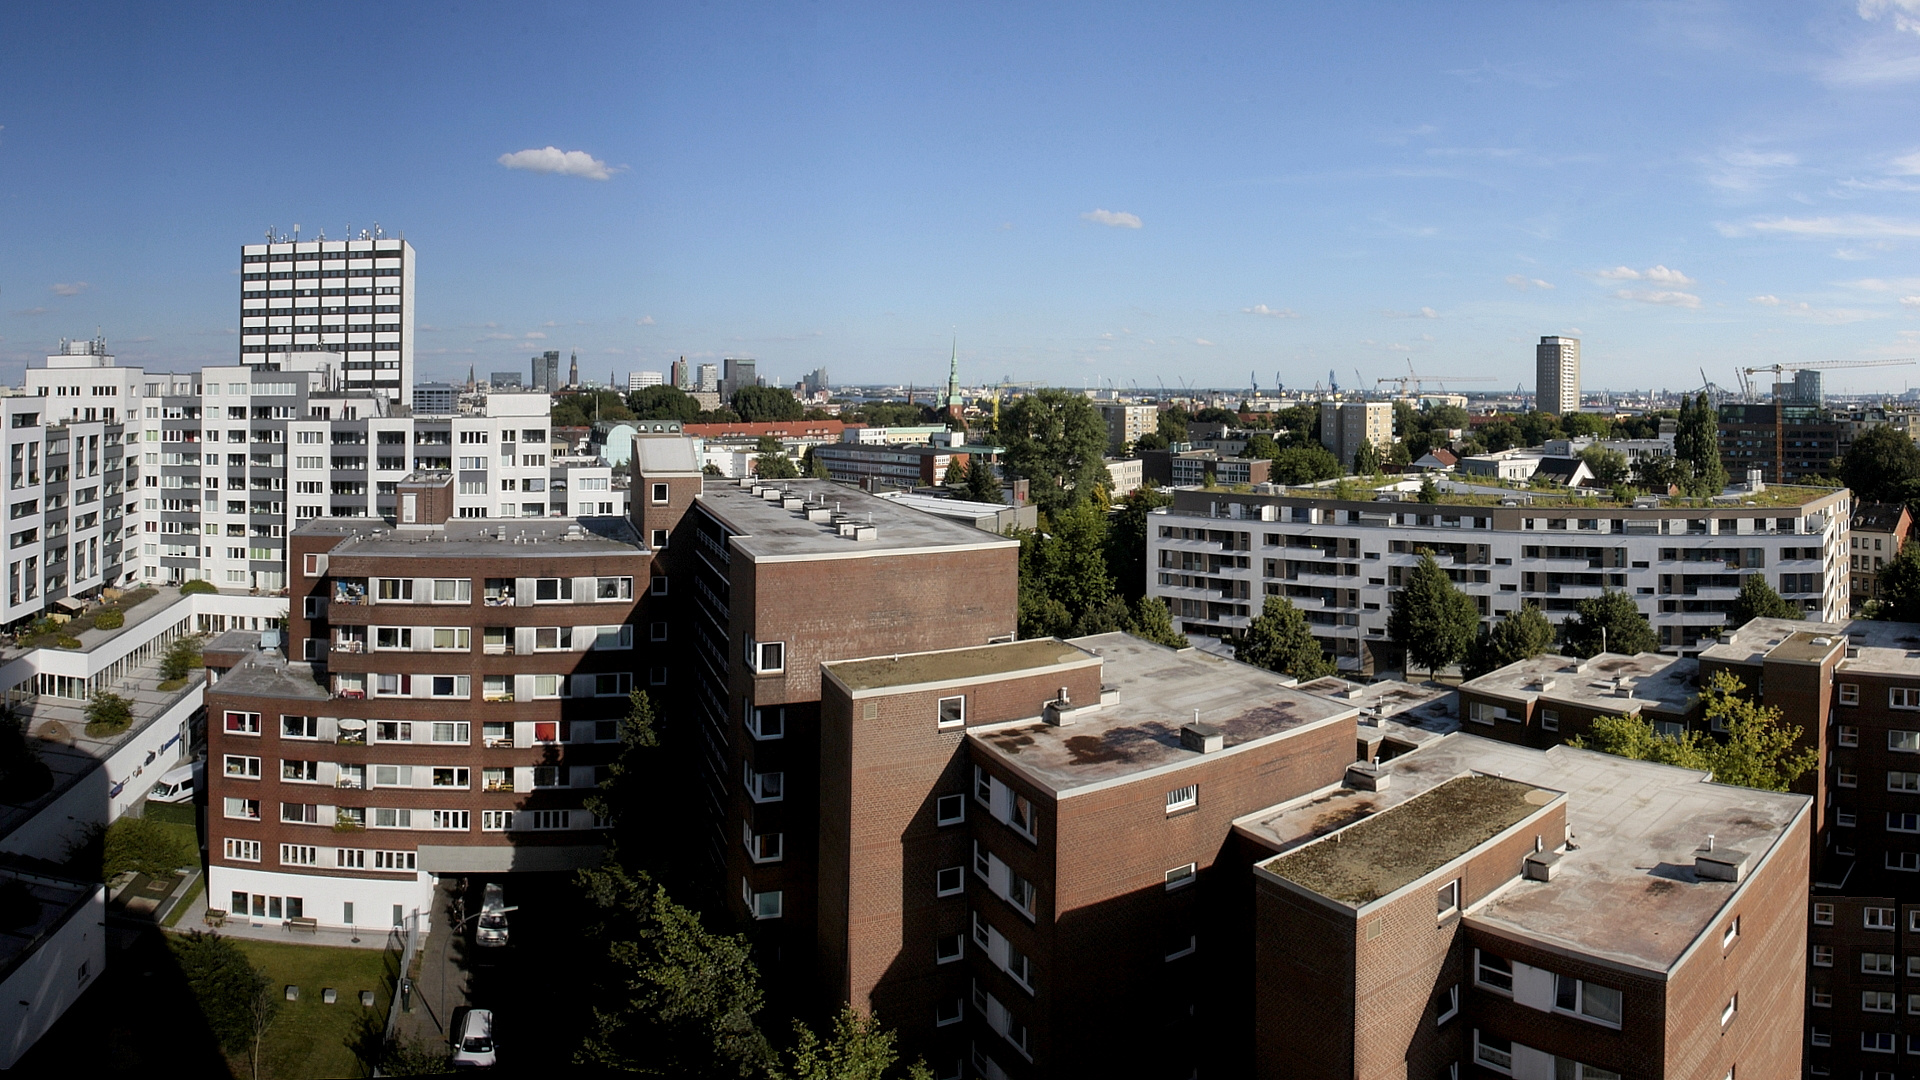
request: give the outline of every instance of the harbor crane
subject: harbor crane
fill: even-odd
[[[1774,483],[1784,483],[1784,456],[1785,417],[1781,375],[1787,371],[1810,370],[1832,370],[1910,366],[1917,362],[1911,358],[1898,359],[1853,361],[1819,361],[1796,363],[1776,363],[1771,365],[1736,368],[1741,384],[1743,401],[1752,404],[1754,393],[1753,375],[1771,371],[1773,378],[1771,390],[1774,426]]]
[[[1476,382],[1495,382],[1494,376],[1423,376],[1416,373],[1409,358],[1408,365],[1408,373],[1403,376],[1384,377],[1376,380],[1376,388],[1384,384],[1396,384],[1398,388],[1396,396],[1407,397],[1409,386],[1416,391],[1424,389],[1424,384],[1431,383],[1442,386],[1447,383]]]

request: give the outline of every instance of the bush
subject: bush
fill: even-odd
[[[93,624],[95,628],[105,630],[117,629],[124,626],[125,620],[124,612],[117,610],[104,610],[93,617]]]
[[[161,674],[165,680],[184,680],[196,670],[203,666],[202,649],[202,638],[198,635],[185,635],[168,646],[160,664]]]
[[[114,735],[126,730],[130,725],[132,718],[131,703],[119,695],[103,691],[95,694],[86,707],[85,713],[87,721],[86,732],[90,737],[102,737]]]
[[[217,593],[217,589],[212,583],[201,579],[194,579],[183,584],[180,590],[184,595]]]
[[[123,816],[104,830],[100,850],[100,875],[104,881],[131,870],[153,877],[166,877],[180,867],[193,864],[198,853],[187,850],[177,830],[161,822],[140,817]]]

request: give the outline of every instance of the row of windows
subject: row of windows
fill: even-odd
[[[1897,909],[1890,907],[1864,907],[1862,911],[1862,925],[1864,929],[1892,931],[1897,928]],[[1812,907],[1812,920],[1815,925],[1830,926],[1835,924],[1836,906],[1833,902],[1815,902]],[[1909,910],[1909,931],[1920,932],[1920,907]],[[1920,957],[1915,957],[1916,962],[1920,962]]]

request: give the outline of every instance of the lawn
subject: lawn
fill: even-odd
[[[375,1045],[383,1032],[396,975],[397,957],[386,951],[263,942],[231,938],[257,966],[267,971],[277,992],[289,984],[300,987],[299,1002],[280,1001],[280,1012],[266,1035],[260,1076],[280,1080],[322,1077],[353,1077],[369,1075],[356,1051],[371,1040]],[[362,989],[376,992],[374,1008],[363,1008],[358,1001]],[[249,1075],[244,1054],[232,1062],[235,1077]],[[338,990],[338,1001],[332,1005],[323,1004],[322,991],[327,986]]]
[[[148,801],[144,803],[140,816],[154,822],[164,824],[177,831],[185,850],[198,852],[198,844],[194,805],[190,803],[167,804]]]

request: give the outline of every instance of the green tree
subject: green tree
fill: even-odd
[[[1683,400],[1675,435],[1675,456],[1684,467],[1686,479],[1682,481],[1689,493],[1699,496],[1719,494],[1726,487],[1726,474],[1720,458],[1717,411],[1702,391],[1694,400]]]
[[[1395,440],[1389,445],[1383,460],[1383,464],[1397,471],[1402,471],[1410,464],[1413,459],[1407,443],[1401,440]]]
[[[446,1042],[397,1035],[391,1040],[386,1042],[380,1051],[380,1073],[390,1076],[437,1075],[454,1072]]]
[[[1015,531],[1022,544],[1019,559],[1019,634],[1024,638],[1065,635],[1103,626],[1099,621],[1088,622],[1088,616],[1104,610],[1115,595],[1105,556],[1108,521],[1101,509],[1085,503],[1068,507],[1042,520],[1042,529]],[[1120,629],[1117,624],[1104,629]]]
[[[1755,618],[1804,619],[1804,608],[1783,598],[1766,582],[1764,575],[1756,573],[1744,576],[1728,620],[1730,626],[1741,626]]]
[[[1504,617],[1479,639],[1463,665],[1463,674],[1468,678],[1476,678],[1511,664],[1544,654],[1554,646],[1555,628],[1536,604],[1527,602],[1517,611]]]
[[[1890,426],[1880,426],[1868,430],[1856,438],[1841,461],[1840,477],[1861,502],[1909,503],[1920,500],[1920,449],[1909,436]]]
[[[1051,513],[1062,508],[1100,498],[1111,481],[1103,458],[1108,444],[1107,426],[1084,396],[1063,390],[1043,389],[1018,400],[1003,410],[998,434],[1003,445],[1005,466],[1012,475],[1029,479],[1029,499],[1043,512]]]
[[[1622,452],[1605,447],[1595,445],[1584,448],[1578,455],[1586,463],[1593,474],[1597,485],[1610,488],[1622,484],[1629,478],[1630,472],[1628,460]],[[1575,414],[1582,417],[1589,414]]]
[[[1382,465],[1382,459],[1379,450],[1370,440],[1362,444],[1355,453],[1352,465],[1354,475],[1370,476],[1380,473]]]
[[[1282,448],[1272,435],[1264,432],[1258,432],[1249,436],[1243,451],[1243,456],[1252,459],[1274,460],[1280,453]]]
[[[1421,549],[1418,563],[1406,572],[1404,587],[1391,592],[1388,626],[1391,639],[1405,651],[1409,668],[1416,662],[1429,670],[1430,678],[1441,668],[1463,658],[1477,638],[1479,620],[1474,600],[1458,590],[1426,549]]]
[[[160,672],[164,680],[185,679],[203,666],[202,646],[203,638],[196,634],[182,635],[169,644],[161,659]]]
[[[860,1014],[844,1003],[834,1018],[832,1036],[824,1041],[802,1022],[795,1020],[795,1043],[789,1054],[788,1076],[795,1080],[888,1080],[889,1075],[907,1080],[931,1080],[932,1073],[923,1061],[916,1061],[903,1072],[888,1072],[897,1061],[896,1034],[882,1027],[877,1016]]]
[[[556,398],[550,416],[550,422],[556,427],[576,427],[587,426],[599,421],[620,421],[634,419],[633,414],[627,407],[625,398],[617,392],[609,390],[592,390],[568,394]]]
[[[773,1063],[772,1050],[754,1020],[764,1001],[745,937],[713,933],[704,927],[698,914],[677,903],[645,874],[631,874],[616,862],[598,868],[579,871],[575,877],[596,917],[583,931],[598,965],[589,1029],[572,1059],[575,1066],[664,1077],[747,1078],[763,1076]]]
[[[1270,474],[1275,482],[1290,485],[1299,485],[1337,478],[1345,471],[1333,454],[1322,447],[1315,445],[1292,447],[1282,450],[1274,460]]]
[[[1681,484],[1687,479],[1686,466],[1676,456],[1646,455],[1633,464],[1633,481],[1636,487],[1661,495],[1667,495],[1674,486]]]
[[[1606,438],[1611,433],[1612,423],[1608,418],[1593,414],[1575,412],[1562,418],[1561,425],[1568,437],[1584,437]]]
[[[1172,496],[1152,486],[1145,486],[1122,498],[1109,518],[1106,542],[1106,564],[1121,596],[1136,600],[1144,595],[1150,568],[1147,562],[1147,541],[1151,510],[1172,504]]]
[[[1537,446],[1549,439],[1565,435],[1559,418],[1556,414],[1533,410],[1516,417],[1514,422],[1520,435],[1522,445]]]
[[[646,807],[671,780],[661,759],[659,730],[652,702],[647,692],[635,690],[629,696],[629,709],[618,725],[619,747],[596,791],[584,800],[588,810],[610,821],[610,844],[614,858],[640,870],[660,867],[658,833],[641,814],[628,814],[630,808]]]
[[[278,1004],[269,975],[253,966],[239,946],[218,934],[194,930],[183,936],[168,937],[181,973],[217,1043],[229,1053],[247,1052],[255,1079],[259,1076],[259,1045],[277,1012]]]
[[[1137,604],[1135,616],[1128,632],[1145,640],[1178,649],[1190,647],[1189,639],[1174,627],[1169,609],[1165,601],[1157,597],[1142,597]]]
[[[1563,628],[1564,651],[1576,657],[1591,657],[1602,651],[1623,654],[1658,651],[1659,643],[1649,621],[1639,610],[1632,595],[1623,590],[1603,589],[1601,596],[1582,599],[1577,603],[1575,617],[1566,621]]]
[[[86,732],[90,737],[101,738],[111,736],[124,731],[130,726],[132,719],[132,706],[128,699],[108,691],[96,691],[85,708]]]
[[[1425,424],[1429,429],[1448,430],[1463,430],[1469,426],[1470,418],[1466,410],[1459,406],[1448,404],[1440,404],[1425,412]]]
[[[803,453],[799,471],[808,478],[823,480],[831,479],[831,474],[825,462],[815,454],[815,447],[809,446]]]
[[[1436,504],[1440,502],[1440,494],[1431,472],[1424,472],[1422,476],[1417,496],[1418,503],[1426,504]]]
[[[1193,417],[1194,422],[1222,424],[1230,428],[1239,426],[1241,422],[1239,414],[1231,410],[1216,406],[1200,409]]]
[[[1132,448],[1135,452],[1151,450],[1165,450],[1169,448],[1170,442],[1165,436],[1156,432],[1149,432],[1141,435],[1133,442]]]
[[[755,473],[761,478],[767,480],[791,479],[800,477],[800,472],[790,457],[783,453],[761,453],[755,457]]]
[[[672,386],[658,385],[643,388],[628,395],[627,406],[635,419],[674,421],[693,423],[701,410],[698,401],[684,391]]]
[[[1000,483],[987,456],[983,454],[971,454],[969,458],[964,494],[967,499],[980,502],[999,504],[1004,502]]]
[[[1878,617],[1901,622],[1920,622],[1920,543],[1908,541],[1876,574],[1879,605],[1877,613]]]
[[[1188,424],[1192,417],[1185,409],[1179,406],[1173,406],[1160,411],[1157,418],[1157,433],[1169,443],[1186,442],[1188,438]]]
[[[745,386],[735,391],[729,403],[744,422],[755,423],[800,420],[805,410],[791,392],[779,387]]]
[[[131,870],[155,878],[169,878],[179,867],[197,865],[198,852],[189,848],[183,841],[179,832],[164,823],[124,814],[104,829],[101,862],[101,880],[109,880]]]
[[[1307,681],[1333,674],[1338,666],[1328,658],[1319,642],[1315,639],[1303,613],[1284,597],[1270,595],[1265,598],[1262,613],[1251,620],[1247,628],[1232,639],[1235,658],[1246,663]]]
[[[1478,429],[1478,436],[1485,448],[1485,452],[1496,453],[1522,444],[1524,438],[1520,429],[1510,417],[1503,416]]]
[[[959,489],[964,488],[966,481],[966,468],[963,462],[963,455],[954,455],[949,458],[949,463],[944,473],[942,484],[950,489]]]
[[[1745,684],[1728,671],[1715,671],[1702,693],[1709,726],[1724,733],[1719,740],[1694,729],[1673,736],[1659,734],[1649,721],[1636,717],[1597,717],[1586,736],[1569,739],[1570,744],[1630,758],[1710,771],[1717,782],[1774,791],[1787,791],[1796,780],[1819,763],[1816,748],[1796,749],[1802,733],[1795,727],[1783,723],[1779,708],[1759,706],[1744,696]]]

